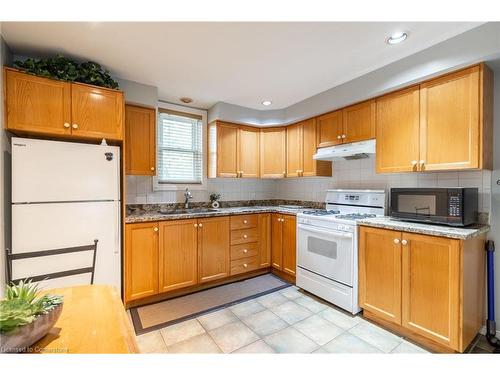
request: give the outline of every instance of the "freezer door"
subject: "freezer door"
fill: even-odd
[[[119,200],[119,164],[120,156],[118,147],[54,141],[18,138],[14,137],[12,141],[12,203],[39,202],[61,202],[107,200]]]
[[[32,204],[20,204],[12,206],[12,252],[17,253],[47,250],[93,244],[94,239],[98,239],[95,276],[94,284],[110,284],[115,286],[120,293],[121,287],[120,225],[120,201],[114,202],[87,202]],[[25,278],[30,276],[69,270],[91,266],[92,251],[18,260],[13,261],[13,279]],[[90,274],[84,274],[46,281],[42,283],[44,287],[61,287],[74,285],[89,284],[90,280]]]

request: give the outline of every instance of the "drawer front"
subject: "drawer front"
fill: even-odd
[[[258,269],[259,264],[258,255],[253,257],[240,259],[231,261],[231,269],[230,273],[231,275],[235,275],[251,271]]]
[[[231,232],[231,245],[234,245],[246,243],[258,242],[259,238],[259,235],[258,228],[249,228],[251,229],[247,229],[233,230]]]
[[[252,214],[254,215],[242,215],[232,216],[230,225],[232,230],[242,229],[253,228],[257,227],[258,223],[258,215]]]
[[[252,243],[235,245],[231,246],[231,260],[235,260],[245,258],[256,256],[258,255],[258,245],[257,241]]]

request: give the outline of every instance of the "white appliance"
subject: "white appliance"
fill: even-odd
[[[381,216],[385,215],[386,197],[384,190],[345,190],[338,189],[327,191],[326,200],[326,209],[305,211],[297,215],[297,271],[296,282],[297,286],[318,296],[354,314],[360,311],[358,304],[358,231],[357,220],[368,217]]]
[[[13,137],[12,145],[12,254],[90,245],[98,239],[94,284],[111,284],[121,291],[120,216],[120,156],[119,147],[19,138]],[[35,258],[12,260],[12,278],[16,279],[92,266],[92,251],[82,252]],[[42,281],[41,286],[45,288],[60,287],[90,283],[90,273]]]
[[[317,149],[317,153],[313,157],[313,159],[318,160],[326,160],[328,161],[345,159],[347,160],[367,158],[371,154],[375,154],[376,148],[375,138],[370,140],[350,143],[327,147]]]

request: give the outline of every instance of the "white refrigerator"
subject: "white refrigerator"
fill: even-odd
[[[120,216],[120,156],[118,147],[113,146],[19,138],[13,137],[12,145],[12,253],[22,253],[89,245],[98,240],[94,280],[94,284],[111,284],[121,291]],[[32,275],[39,275],[92,266],[92,251],[14,260],[12,264],[12,279],[28,278]],[[42,281],[42,288],[63,287],[90,283],[90,273]]]

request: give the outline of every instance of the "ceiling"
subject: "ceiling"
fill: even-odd
[[[264,23],[163,23],[130,22],[112,23],[102,22],[68,23],[2,22],[2,34],[10,48],[18,55],[44,56],[58,52],[75,58],[97,61],[118,77],[157,86],[159,99],[179,104],[179,98],[185,96],[193,98],[192,106],[207,109],[219,101],[261,110],[285,108],[300,101],[438,43],[480,25],[480,23],[462,22],[351,22],[305,23],[280,22]],[[390,46],[384,42],[388,35],[399,30],[409,32],[409,38],[401,44]],[[260,102],[272,99],[272,106],[264,107]]]

